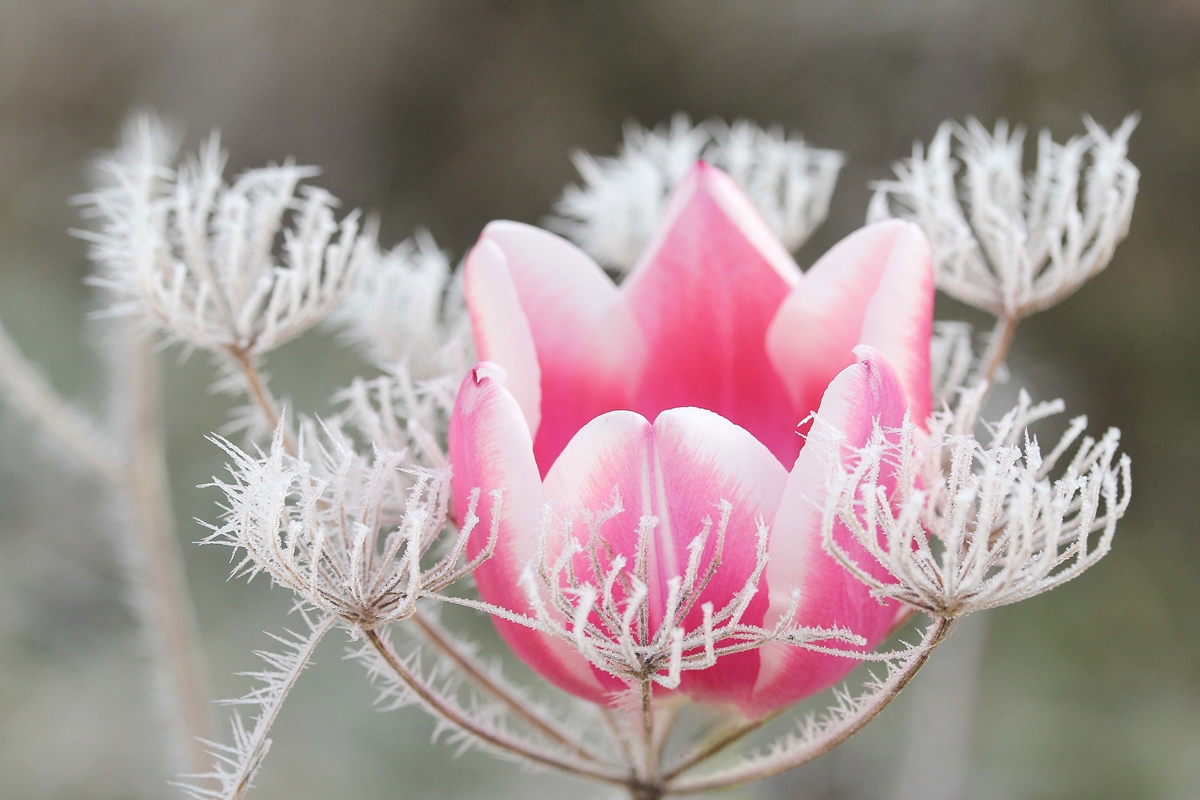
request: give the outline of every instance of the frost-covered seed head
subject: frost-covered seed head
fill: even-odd
[[[211,484],[225,493],[225,520],[203,542],[222,544],[245,553],[234,569],[233,576],[252,576],[265,571],[277,583],[293,590],[304,603],[366,629],[411,616],[419,599],[451,585],[489,557],[496,533],[492,530],[488,545],[473,559],[463,562],[467,540],[478,519],[475,513],[478,492],[464,512],[462,528],[438,558],[430,553],[449,525],[449,469],[428,470],[411,465],[404,450],[376,449],[371,458],[357,452],[350,438],[336,426],[308,424],[301,429],[298,456],[288,454],[280,426],[267,453],[251,456],[223,439],[214,439],[231,459],[231,482],[216,480]]]
[[[319,188],[301,184],[318,170],[288,163],[246,171],[230,185],[222,178],[226,159],[215,132],[192,159],[172,169],[173,147],[160,122],[143,116],[130,123],[118,152],[97,165],[102,177],[94,191],[79,198],[87,216],[98,221],[97,229],[79,234],[90,241],[95,273],[92,281],[110,292],[109,313],[139,315],[171,337],[201,348],[255,357],[292,338],[326,317],[345,297],[354,274],[375,250],[374,224],[363,225],[358,211],[335,220],[336,198]]]
[[[330,322],[338,327],[348,340],[362,348],[370,359],[381,365],[392,365],[403,361],[416,379],[448,372],[460,378],[473,362],[468,322],[462,295],[461,274],[452,272],[448,256],[439,249],[428,231],[422,230],[387,253],[377,253],[362,263],[345,303],[331,315]]]
[[[649,131],[632,123],[626,127],[624,140],[617,157],[599,158],[580,152],[574,157],[584,185],[568,188],[556,206],[558,217],[550,220],[548,226],[567,236],[606,267],[623,272],[632,268],[649,245],[662,220],[671,191],[697,161],[703,159],[726,171],[747,195],[788,250],[797,250],[825,218],[843,157],[839,152],[810,147],[798,136],[788,136],[779,126],[763,129],[743,120],[728,125],[716,119],[693,126],[685,115],[676,115],[669,126]]]
[[[1026,429],[1032,422],[1062,411],[1062,401],[1034,405],[1023,391],[1018,405],[998,423],[987,427],[992,439],[985,445],[969,433],[962,433],[952,414],[934,414],[932,434],[925,434],[907,418],[899,431],[877,428],[864,448],[845,448],[831,463],[824,520],[824,547],[880,599],[897,599],[937,617],[959,617],[980,610],[1018,602],[1064,584],[1098,562],[1110,549],[1118,520],[1124,515],[1131,497],[1130,459],[1117,453],[1120,432],[1111,428],[1101,439],[1079,438],[1087,424],[1085,417],[1074,418],[1059,443],[1045,457]],[[889,573],[890,580],[874,578],[838,541],[843,528]],[[1078,441],[1073,457],[1053,480],[1050,475]],[[974,418],[975,410],[967,397],[966,412]]]
[[[1018,319],[1058,303],[1109,264],[1116,246],[1127,234],[1140,174],[1127,157],[1127,144],[1138,118],[1132,114],[1111,136],[1089,118],[1085,118],[1087,133],[1056,145],[1046,130],[1039,135],[1036,167],[1032,173],[1022,174],[1024,128],[1010,129],[1002,120],[991,134],[974,118],[964,126],[944,122],[927,149],[917,142],[912,157],[895,165],[896,179],[877,182],[867,221],[898,217],[914,220],[924,228],[932,243],[939,288],[962,301],[998,315]]]

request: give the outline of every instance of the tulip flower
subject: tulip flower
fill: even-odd
[[[642,591],[647,616],[630,638],[650,636],[672,614],[679,630],[708,630],[723,608],[741,624],[769,630],[784,618],[798,625],[850,629],[874,648],[905,612],[896,601],[880,602],[822,548],[822,507],[830,448],[863,446],[876,422],[898,429],[906,414],[919,423],[931,413],[929,356],[934,288],[930,247],[919,227],[899,220],[875,224],[850,235],[803,273],[729,176],[701,161],[675,189],[661,228],[642,260],[619,287],[577,247],[543,230],[509,221],[488,224],[465,264],[465,295],[481,363],[465,377],[452,415],[449,440],[456,514],[463,517],[475,491],[502,492],[494,556],[474,572],[482,599],[519,614],[534,615],[533,600],[521,581],[546,555],[538,532],[550,513],[577,539],[570,572],[579,586],[602,587],[614,564],[638,564],[645,583],[622,582],[622,598]],[[752,717],[820,691],[848,674],[856,660],[774,641],[719,657],[708,666],[683,672],[676,689],[698,700],[733,703]],[[562,637],[497,617],[500,633],[520,658],[558,687],[595,703],[610,702],[628,683]],[[858,542],[841,530],[835,540],[867,573],[885,575]],[[473,556],[487,543],[489,524],[479,525],[467,551]],[[590,605],[582,613],[593,626],[608,624]],[[685,658],[702,646],[677,634]],[[815,412],[818,422],[805,439],[801,425]],[[696,563],[714,566],[698,580]],[[720,516],[720,536],[710,533]]]

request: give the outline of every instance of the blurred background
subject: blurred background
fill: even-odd
[[[1200,491],[1200,40],[1200,4],[1191,0],[909,0],[781,2],[305,2],[0,1],[0,318],[60,391],[99,415],[109,394],[92,327],[85,244],[67,233],[80,222],[68,199],[88,187],[88,167],[133,109],[153,109],[181,126],[189,151],[214,127],[221,129],[232,172],[291,156],[324,169],[318,182],[351,206],[378,212],[387,247],[424,225],[457,259],[491,218],[539,222],[574,174],[571,151],[613,154],[626,120],[659,125],[675,112],[779,124],[848,157],[827,223],[798,255],[802,267],[863,222],[871,182],[946,119],[1008,120],[1051,130],[1059,142],[1081,131],[1085,112],[1111,130],[1132,110],[1143,114],[1129,153],[1143,175],[1131,232],[1107,271],[1064,304],[1023,324],[1010,362],[1015,380],[1039,398],[1065,397],[1071,413],[1088,413],[1093,431],[1118,425],[1134,464],[1136,492],[1111,556],[1084,577],[1051,594],[970,620],[882,718],[836,753],[768,784],[727,796],[752,798],[1200,798]],[[171,795],[134,618],[127,608],[104,491],[12,413],[0,410],[0,798],[157,798]],[[359,665],[341,661],[340,642],[328,640],[285,709],[253,798],[467,798],[589,796],[587,787],[428,743],[433,725],[418,711],[378,713]],[[235,696],[248,686],[235,672],[258,667],[250,651],[288,624],[289,598],[266,583],[226,583],[228,553],[185,545],[188,579],[195,596],[213,697]],[[221,469],[223,458],[203,437],[226,422],[227,398],[211,396],[208,359],[169,351],[165,363],[170,458],[181,542],[193,542],[217,515],[214,491],[194,489]],[[272,354],[267,366],[296,409],[316,413],[364,365],[318,331]],[[987,322],[941,300],[938,315]]]

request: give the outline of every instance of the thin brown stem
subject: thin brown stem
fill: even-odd
[[[683,757],[661,775],[662,782],[669,782],[685,772],[716,755],[741,739],[759,729],[782,714],[787,709],[779,709],[756,719],[742,722],[718,734]]]
[[[888,678],[880,689],[852,714],[832,724],[813,740],[784,750],[775,755],[745,761],[741,764],[713,774],[689,779],[676,779],[664,785],[663,794],[683,795],[728,788],[768,778],[804,764],[830,751],[844,742],[886,708],[928,660],[930,654],[951,632],[953,621],[945,618],[936,618],[926,630],[917,652],[906,661],[900,669]]]
[[[1019,318],[1008,316],[1000,316],[989,338],[989,343],[981,365],[979,376],[990,384],[994,383],[995,377],[1000,367],[1004,362],[1011,345],[1019,322]]]
[[[512,713],[545,737],[569,749],[582,758],[598,763],[604,763],[601,757],[560,729],[552,722],[535,713],[527,701],[511,693],[508,689],[482,670],[464,653],[455,644],[435,622],[418,610],[411,619],[424,638],[457,667],[471,682],[503,704]]]
[[[504,732],[482,725],[434,691],[414,672],[396,654],[375,630],[365,630],[364,636],[394,674],[420,701],[428,710],[448,723],[487,744],[538,764],[610,784],[629,787],[632,783],[629,776],[606,766],[575,760],[539,749]]]
[[[263,376],[258,368],[253,355],[245,350],[232,348],[226,351],[244,377],[249,397],[263,413],[271,430],[277,428],[282,420],[282,413]],[[298,447],[290,430],[284,430],[284,445],[288,454],[294,457],[298,454]]]
[[[168,679],[174,684],[172,692],[187,739],[193,768],[203,764],[207,756],[201,740],[212,738],[209,696],[194,609],[191,602],[175,528],[164,442],[160,381],[156,355],[146,337],[129,326],[122,332],[127,346],[125,380],[121,381],[130,415],[126,432],[127,468],[125,482],[138,542],[136,556],[148,594],[143,611],[150,619],[149,624],[158,641]]]
[[[33,364],[27,360],[0,323],[0,384],[6,388],[9,399],[15,408],[34,420],[60,444],[106,481],[117,482],[122,480],[122,455],[108,437],[96,429],[95,425],[66,402]]]

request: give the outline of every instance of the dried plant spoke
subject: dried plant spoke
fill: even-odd
[[[658,519],[644,516],[639,520],[637,546],[632,566],[624,556],[600,553],[601,526],[609,524],[624,511],[616,490],[610,508],[580,514],[588,530],[584,543],[577,538],[571,513],[559,519],[548,506],[542,516],[536,560],[529,565],[522,579],[535,618],[524,618],[476,601],[468,604],[558,637],[576,648],[592,665],[639,688],[657,684],[667,689],[678,688],[684,671],[709,669],[722,656],[756,649],[776,641],[822,652],[861,658],[874,657],[834,645],[863,646],[866,640],[846,629],[794,625],[794,608],[771,630],[741,621],[759,586],[767,561],[768,526],[759,518],[755,566],[740,589],[719,609],[709,602],[700,603],[700,596],[718,569],[733,506],[724,500],[717,505],[718,519],[706,519],[689,546],[689,557],[684,574],[670,579],[661,623],[652,631],[649,626],[649,594],[647,590],[647,551]],[[589,561],[597,582],[582,582],[572,566],[580,555]],[[685,621],[698,606],[703,622],[689,629]],[[716,541],[708,563],[701,560],[710,536]]]
[[[872,676],[863,694],[856,697],[843,688],[834,690],[836,704],[819,716],[809,716],[802,721],[799,731],[790,733],[771,743],[764,751],[745,757],[738,764],[710,774],[693,777],[676,777],[665,784],[664,795],[687,795],[728,788],[774,776],[806,763],[828,752],[842,743],[873,719],[892,701],[926,662],[933,651],[949,634],[952,622],[946,619],[936,619],[927,626],[920,643],[906,650],[904,657],[885,663],[887,671],[882,678]]]
[[[222,705],[257,708],[251,728],[247,728],[240,715],[235,712],[232,722],[233,744],[227,745],[206,741],[214,761],[213,769],[207,773],[185,776],[186,781],[176,784],[196,800],[241,800],[247,793],[272,743],[268,734],[290,691],[309,662],[318,643],[335,625],[337,618],[331,615],[314,617],[300,610],[307,629],[301,636],[290,632],[285,636],[272,636],[283,648],[283,652],[255,651],[267,665],[267,669],[239,674],[255,679],[259,684],[240,698],[222,701]]]
[[[333,425],[303,426],[296,455],[289,454],[280,425],[266,453],[253,457],[218,436],[213,439],[231,459],[229,482],[215,480],[212,485],[224,492],[226,504],[225,522],[204,539],[204,543],[223,544],[243,553],[232,574],[251,577],[262,571],[319,610],[365,628],[413,616],[419,598],[440,591],[468,574],[490,551],[490,545],[472,560],[463,562],[466,542],[478,521],[475,511],[476,494],[452,543],[440,557],[431,552],[449,523],[449,470],[431,470],[410,466],[404,451],[377,449],[371,460],[358,453],[343,431]],[[494,514],[501,500],[498,494],[492,498]],[[488,540],[494,543],[495,525]]]

